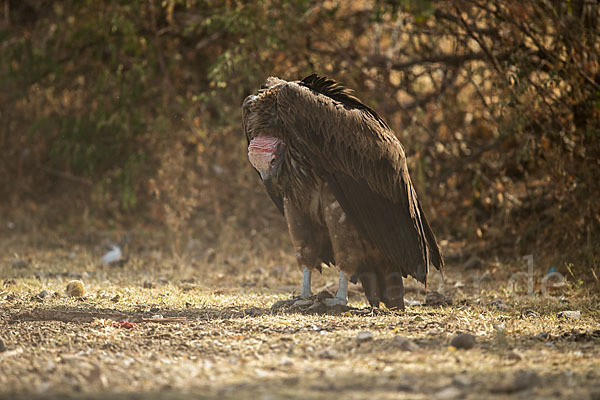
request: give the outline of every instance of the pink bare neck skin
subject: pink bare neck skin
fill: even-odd
[[[268,170],[270,167],[272,159],[276,156],[276,153],[281,140],[274,137],[262,136],[258,136],[252,139],[248,147],[248,155],[250,163],[258,170]]]

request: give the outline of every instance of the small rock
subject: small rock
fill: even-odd
[[[279,364],[280,366],[285,367],[289,367],[293,365],[293,359],[292,359],[288,357],[284,357],[280,360]]]
[[[144,281],[143,284],[143,288],[150,288],[150,289],[155,287],[156,286],[154,282],[148,281]]]
[[[417,300],[412,300],[406,299],[404,300],[405,306],[412,307],[416,306],[420,306],[423,304],[422,302]]]
[[[509,383],[500,385],[496,387],[491,388],[490,391],[494,393],[514,393],[528,389],[533,387],[539,384],[539,377],[534,371],[530,371],[521,370],[516,372],[512,379]]]
[[[299,377],[295,376],[289,376],[291,377],[287,377],[283,378],[282,382],[284,385],[291,386],[296,385],[299,381],[300,380]]]
[[[563,318],[577,320],[581,319],[581,312],[579,311],[562,311],[557,314],[558,316]]]
[[[370,341],[373,339],[373,333],[369,331],[361,331],[363,332],[359,332],[356,338],[356,339],[358,343],[362,343]]]
[[[518,370],[515,374],[511,382],[507,384],[496,387],[491,389],[492,392],[499,393],[514,393],[528,389],[532,388],[540,384],[540,378],[535,372],[526,370]]]
[[[507,355],[507,359],[518,362],[519,360],[520,362],[523,358],[522,354],[514,350],[511,350]]]
[[[117,302],[119,301],[121,296],[119,295],[121,294],[117,294],[111,298],[110,301],[113,302]]]
[[[453,386],[449,386],[436,393],[434,397],[435,399],[444,400],[451,400],[456,399],[462,397],[462,391],[459,389]]]
[[[469,387],[472,385],[472,381],[468,376],[464,375],[455,375],[453,378],[452,383],[456,386],[464,388]]]
[[[336,351],[332,349],[326,349],[324,350],[318,354],[319,358],[324,359],[333,359],[337,358],[338,355]]]
[[[476,337],[471,334],[467,333],[460,333],[452,338],[450,345],[458,349],[470,349],[474,347],[475,342],[475,338]]]
[[[435,291],[432,291],[426,294],[425,305],[428,306],[439,306],[449,305],[453,304],[451,298],[440,293]]]
[[[454,289],[455,288],[459,289],[464,288],[464,283],[460,281],[456,281],[454,285]]]
[[[50,291],[46,290],[43,290],[34,296],[33,297],[34,300],[42,301],[44,299],[50,296],[52,296],[51,295]]]
[[[396,385],[396,390],[402,392],[412,392],[415,390],[414,386],[408,383],[400,383],[397,387]]]
[[[85,292],[84,286],[82,281],[78,280],[73,280],[69,282],[68,283],[65,291],[67,295],[67,296],[72,297],[84,297],[83,296]]]
[[[1,337],[0,340],[0,353],[3,352],[4,352],[8,349],[7,348],[6,346],[5,343]]]
[[[28,267],[29,265],[28,261],[20,259],[16,260],[12,263],[12,268],[19,269],[23,269]]]
[[[401,336],[395,336],[392,341],[393,346],[400,349],[404,351],[414,351],[419,349],[419,346],[417,344],[410,340]]]

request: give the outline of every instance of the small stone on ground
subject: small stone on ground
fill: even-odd
[[[475,342],[475,338],[472,334],[466,333],[460,333],[452,338],[450,345],[458,349],[470,349],[474,347]]]

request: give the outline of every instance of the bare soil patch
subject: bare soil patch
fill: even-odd
[[[350,398],[470,399],[491,398],[597,398],[600,394],[600,300],[597,294],[568,282],[545,295],[537,288],[528,295],[525,282],[509,290],[510,275],[526,267],[484,262],[479,269],[465,271],[462,265],[449,265],[445,281],[433,274],[428,292],[437,291],[447,300],[440,305],[429,305],[424,288],[409,280],[406,312],[368,308],[358,288],[351,288],[350,308],[336,313],[314,313],[304,310],[272,311],[270,305],[298,293],[300,278],[291,258],[273,261],[250,258],[221,264],[190,258],[182,260],[153,255],[152,250],[132,252],[125,266],[104,266],[98,263],[99,252],[95,247],[32,245],[13,237],[6,240],[0,259],[0,398],[178,399],[183,398]],[[327,271],[315,280],[315,289],[335,291],[336,271]],[[70,279],[82,279],[86,290],[82,298],[67,297],[64,291]],[[469,333],[475,341],[471,349],[450,344],[459,333]]]

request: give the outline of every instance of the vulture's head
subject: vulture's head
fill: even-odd
[[[242,106],[243,114],[243,123],[248,142],[248,156],[251,163],[260,174],[263,181],[268,182],[277,181],[285,150],[285,145],[279,136],[280,124],[278,117],[276,100],[279,87],[287,82],[280,79],[271,77],[261,87],[257,94],[250,95],[244,101]]]

